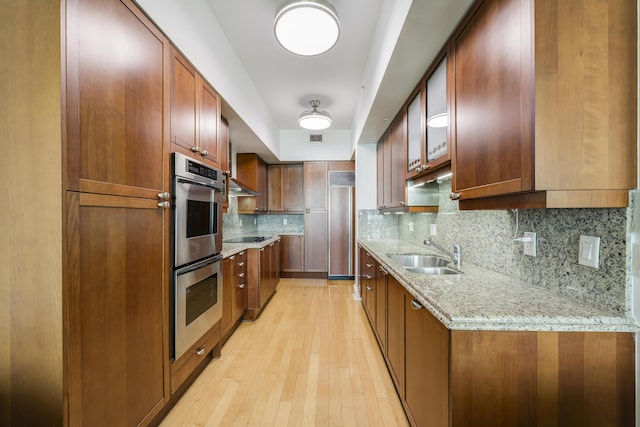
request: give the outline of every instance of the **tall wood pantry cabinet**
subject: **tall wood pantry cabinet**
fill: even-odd
[[[1,29],[13,67],[5,77],[9,89],[2,105],[10,105],[8,134],[15,145],[3,165],[12,178],[6,191],[10,224],[2,233],[12,242],[10,252],[2,254],[2,271],[6,272],[7,286],[2,285],[0,336],[6,344],[0,352],[1,367],[0,424],[7,426],[38,425],[70,426],[145,425],[157,414],[170,397],[168,321],[170,263],[168,257],[170,218],[163,195],[169,190],[169,108],[168,71],[170,43],[130,0],[67,0],[63,2],[39,2],[27,0],[8,4],[3,13]]]

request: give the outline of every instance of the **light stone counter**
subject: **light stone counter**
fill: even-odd
[[[222,252],[223,257],[226,258],[230,256],[238,253],[244,250],[252,248],[261,248],[280,240],[280,235],[272,235],[270,238],[260,242],[231,243],[223,243]],[[265,236],[265,233],[253,233],[248,235],[238,236],[233,237],[250,237]]]
[[[524,283],[519,280],[472,265],[463,261],[461,269],[464,273],[457,275],[427,275],[410,272],[391,260],[386,254],[405,253],[441,254],[427,247],[398,240],[372,240],[362,239],[357,242],[390,272],[418,301],[438,318],[447,328],[455,330],[502,330],[535,331],[585,331],[640,332],[640,327],[633,319],[553,292],[545,288]]]

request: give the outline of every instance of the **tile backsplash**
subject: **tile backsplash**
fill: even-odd
[[[257,215],[242,215],[238,214],[237,197],[230,197],[227,212],[223,216],[223,234],[225,239],[242,235],[259,234],[271,235],[272,234],[291,234],[304,233],[304,214],[293,214],[279,215],[275,214]],[[284,223],[286,219],[287,224]]]
[[[622,313],[630,313],[630,253],[627,247],[627,236],[632,218],[634,193],[630,194],[630,207],[626,209],[534,209],[479,211],[459,211],[457,203],[448,198],[451,188],[450,180],[440,184],[439,212],[435,214],[381,214],[376,210],[361,210],[358,214],[358,232],[360,237],[378,239],[401,239],[421,244],[425,238],[431,236],[435,242],[446,248],[452,248],[454,243],[460,244],[463,252],[463,263],[468,262],[496,272],[511,276],[536,286],[543,286],[564,294]],[[579,235],[597,236],[601,238],[599,270],[577,264]],[[524,232],[536,232],[538,238],[537,257],[524,256],[522,243],[513,239],[523,236]],[[436,235],[431,235],[431,224],[435,225]]]

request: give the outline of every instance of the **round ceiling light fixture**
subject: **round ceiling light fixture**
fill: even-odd
[[[309,101],[313,110],[308,110],[301,113],[298,119],[299,125],[303,128],[311,130],[320,130],[328,128],[332,124],[332,119],[329,113],[325,111],[319,110],[317,108],[321,103],[317,100]]]
[[[283,47],[293,53],[304,56],[312,56],[321,54],[331,49],[337,42],[340,32],[340,23],[335,9],[327,0],[286,0],[277,8],[274,23],[274,32],[277,40]]]

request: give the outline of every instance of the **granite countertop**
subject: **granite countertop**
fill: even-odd
[[[391,260],[386,254],[405,253],[440,254],[427,247],[398,240],[372,240],[362,239],[357,242],[364,248],[396,278],[413,296],[448,328],[454,330],[499,330],[640,332],[640,326],[631,318],[561,295],[543,287],[527,284],[519,280],[463,262],[461,269],[464,273],[457,275],[427,275],[410,272]]]
[[[272,234],[270,238],[260,242],[229,243],[223,243],[222,252],[223,257],[226,258],[247,249],[254,248],[261,248],[281,239],[279,234]],[[268,233],[254,233],[240,236],[233,236],[236,237],[252,237],[263,236],[267,237]]]

